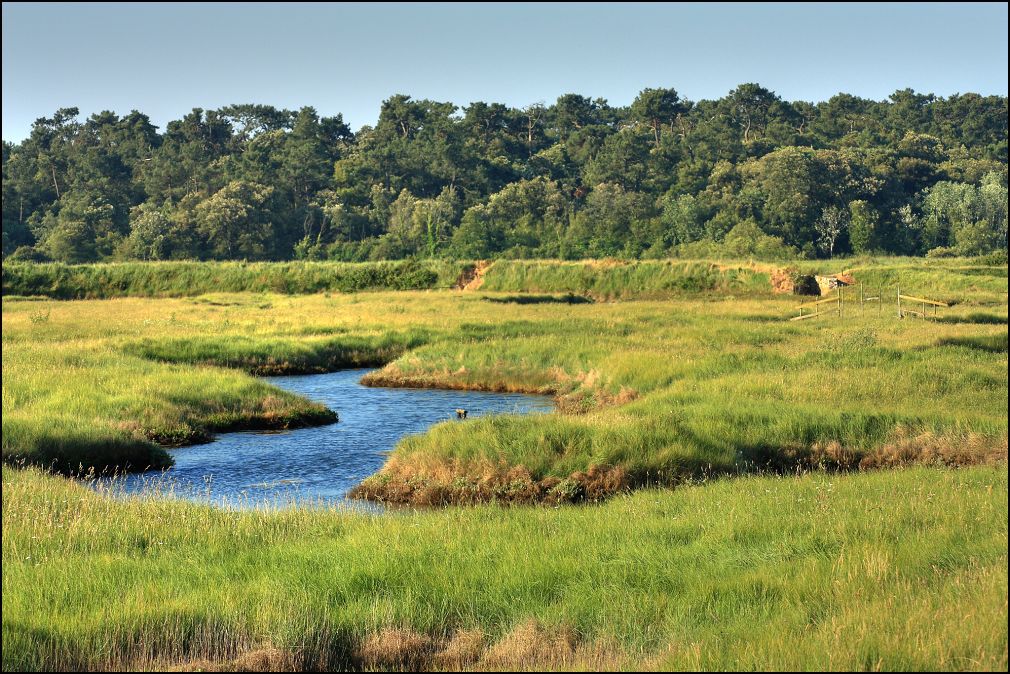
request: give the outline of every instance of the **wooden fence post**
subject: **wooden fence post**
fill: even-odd
[[[900,285],[896,285],[896,306],[897,316],[900,320],[905,318],[905,311],[902,306],[902,298],[913,306],[917,303],[921,305],[921,310],[908,309],[908,313],[925,320],[931,317],[938,321],[940,307],[949,307],[950,305],[941,301],[910,295],[902,295]],[[841,320],[845,314],[845,287],[841,285],[835,285],[835,296],[801,304],[796,307],[799,311],[799,315],[789,320],[800,320],[816,317],[826,313],[828,304],[835,303],[837,315]],[[878,314],[883,313],[883,286],[878,287],[878,296],[866,297],[864,285],[860,282],[859,289],[860,314],[865,314],[865,302],[876,301],[878,305]],[[811,313],[806,315],[805,308],[811,307]],[[850,299],[850,304],[856,301]]]

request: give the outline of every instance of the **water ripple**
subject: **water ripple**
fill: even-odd
[[[300,502],[330,504],[349,503],[344,496],[348,490],[381,467],[389,451],[406,435],[423,432],[435,423],[455,418],[455,408],[466,408],[469,417],[505,413],[542,413],[554,410],[548,397],[522,394],[366,387],[357,383],[370,370],[358,369],[325,374],[266,378],[272,384],[321,403],[338,413],[340,422],[326,426],[278,432],[240,432],[224,434],[212,443],[171,450],[176,465],[165,473],[131,475],[99,483],[100,487],[126,495],[156,491],[178,497],[240,508]],[[355,507],[371,507],[355,502]]]

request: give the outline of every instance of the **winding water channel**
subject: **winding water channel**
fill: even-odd
[[[354,369],[325,374],[266,378],[272,384],[321,403],[338,413],[340,422],[331,425],[277,432],[240,432],[221,434],[214,442],[171,450],[176,465],[166,472],[137,474],[117,478],[110,489],[128,494],[156,490],[184,498],[233,507],[248,507],[295,502],[347,502],[346,492],[382,466],[389,451],[406,435],[423,432],[436,422],[454,419],[456,408],[467,409],[469,418],[488,414],[545,413],[554,410],[550,397],[520,394],[366,387],[358,383],[368,369]]]

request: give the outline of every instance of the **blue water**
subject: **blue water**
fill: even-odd
[[[370,370],[360,369],[317,375],[270,377],[267,382],[325,405],[338,413],[339,421],[332,425],[276,432],[239,432],[223,434],[211,443],[170,450],[176,464],[168,471],[128,475],[97,486],[126,494],[156,491],[184,498],[234,507],[248,507],[295,502],[346,502],[346,492],[382,466],[390,450],[406,435],[421,433],[437,422],[456,419],[456,408],[467,409],[469,418],[490,414],[545,413],[554,410],[551,399],[544,396],[482,392],[366,387],[357,382]]]

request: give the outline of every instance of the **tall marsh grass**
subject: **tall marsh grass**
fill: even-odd
[[[4,298],[4,457],[36,458],[66,466],[110,465],[159,466],[157,443],[180,444],[201,440],[220,430],[245,426],[286,426],[326,421],[322,410],[246,375],[309,372],[388,363],[365,380],[372,384],[537,392],[557,395],[562,413],[538,418],[479,419],[440,427],[400,444],[372,491],[374,496],[441,501],[474,492],[474,484],[493,476],[491,494],[511,498],[548,491],[581,498],[593,482],[605,483],[604,491],[739,470],[813,466],[892,465],[898,456],[948,464],[997,460],[1007,451],[1006,305],[988,307],[985,321],[968,301],[944,311],[944,321],[898,321],[888,312],[853,307],[842,319],[832,315],[797,324],[788,321],[796,300],[790,296],[705,294],[626,302],[552,302],[515,303],[515,295],[480,290],[298,295],[216,293],[186,298],[59,302]]]
[[[3,469],[3,669],[330,669],[559,668],[564,669],[1005,670],[1007,665],[1007,470],[1003,468],[917,469],[849,475],[810,474],[800,477],[752,477],[616,498],[601,507],[545,509],[483,507],[370,516],[316,508],[232,511],[155,498],[111,499],[33,470]]]
[[[288,294],[300,294],[324,292],[351,292],[365,290],[400,290],[452,287],[465,265],[446,261],[399,261],[366,263],[294,262],[257,263],[235,262],[135,262],[70,265],[59,263],[3,263],[2,289],[3,295],[44,296],[59,299],[107,298],[118,297],[171,297],[192,296],[212,292],[266,292]]]
[[[510,261],[502,260],[492,264],[483,275],[482,289],[489,291],[520,292],[568,292],[582,294],[604,299],[660,297],[674,295],[689,295],[706,292],[717,292],[733,294],[768,294],[770,290],[768,273],[746,264],[736,263],[723,264],[714,262],[669,260],[629,261],[606,260],[570,262],[554,261]]]
[[[1006,275],[960,275],[929,266],[941,292],[958,301],[939,321],[902,320],[869,309],[792,324],[795,298],[715,284],[699,293],[640,283],[634,302],[547,301],[547,291],[617,297],[607,278],[571,288],[537,288],[537,302],[514,301],[532,282],[517,271],[508,290],[371,292],[367,294],[208,293],[192,297],[54,301],[3,296],[3,458],[2,480],[3,670],[54,669],[637,669],[1007,669],[1007,366]],[[326,422],[327,410],[255,379],[250,373],[309,371],[384,361],[371,383],[552,392],[562,412],[550,415],[490,417],[444,424],[400,443],[370,487],[413,503],[493,503],[366,516],[322,507],[219,509],[150,495],[113,499],[25,464],[75,471],[89,467],[164,465],[162,445],[194,442],[226,428]],[[499,507],[532,496],[555,507]],[[564,502],[606,498],[603,504],[575,507]]]

